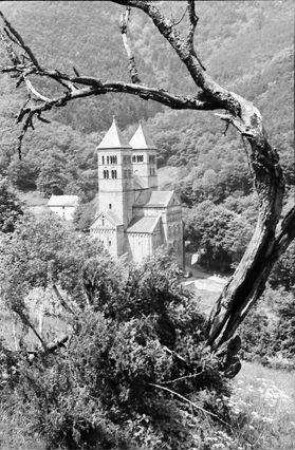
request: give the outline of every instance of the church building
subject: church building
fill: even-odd
[[[168,191],[158,190],[158,183],[156,163],[156,148],[147,136],[140,124],[129,143],[122,136],[114,118],[113,123],[98,147],[98,205],[96,217],[90,229],[91,235],[102,242],[112,256],[118,258],[124,255],[131,261],[140,263],[146,258],[152,255],[159,246],[173,246],[181,267],[183,264],[183,239],[182,206],[174,191]]]

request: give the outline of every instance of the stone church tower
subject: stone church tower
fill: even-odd
[[[130,144],[133,149],[132,153],[132,157],[133,171],[134,175],[141,179],[142,186],[144,189],[151,188],[157,189],[158,185],[157,175],[156,168],[156,150],[155,146],[151,140],[147,139],[143,131],[142,125],[140,124],[130,141]]]
[[[113,123],[98,147],[98,208],[96,217],[90,229],[91,235],[102,242],[112,256],[116,258],[124,255],[130,260],[140,264],[145,258],[152,256],[159,246],[173,246],[180,265],[183,266],[183,238],[182,209],[181,204],[174,191],[164,191],[158,190],[156,163],[156,149],[151,140],[147,138],[140,124],[129,143],[122,137],[114,118]]]
[[[119,223],[126,228],[132,217],[132,208],[134,200],[134,195],[131,157],[132,159],[131,147],[123,138],[117,126],[114,118],[112,125],[98,147],[98,203],[99,211],[105,211],[107,210],[115,215]]]

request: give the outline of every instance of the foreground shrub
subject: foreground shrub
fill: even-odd
[[[73,318],[72,333],[66,346],[58,351],[41,353],[28,359],[24,348],[10,379],[13,383],[4,383],[2,387],[2,403],[9,412],[16,406],[27,420],[24,431],[32,436],[35,432],[44,439],[48,448],[147,449],[186,449],[199,448],[201,442],[205,445],[204,436],[211,436],[207,423],[214,423],[217,430],[226,429],[229,416],[223,398],[229,391],[220,372],[217,359],[203,349],[206,336],[204,318],[198,311],[198,305],[192,303],[179,287],[179,269],[172,263],[169,254],[159,259],[155,258],[142,268],[131,267],[124,269],[109,259],[89,258],[81,275],[87,294],[87,300]]]
[[[240,330],[240,334],[243,341],[243,356],[247,359],[253,359],[253,356],[257,356],[262,363],[275,367],[286,368],[293,368],[292,362],[295,355],[295,346],[294,342],[295,332],[295,297],[293,293],[289,292],[282,288],[274,289],[268,286],[259,304],[249,315],[241,326]],[[262,308],[262,304],[267,305]]]

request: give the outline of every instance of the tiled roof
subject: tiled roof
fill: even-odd
[[[140,124],[129,142],[130,146],[134,149],[154,149],[156,148],[154,144],[150,138],[146,136],[146,134],[143,129],[142,125]]]
[[[154,230],[158,223],[160,219],[160,215],[159,215],[155,217],[146,216],[140,219],[138,219],[132,223],[131,224],[127,230],[127,233],[145,233],[152,234]]]
[[[150,207],[167,207],[174,193],[174,191],[152,191],[151,196],[148,202],[145,206]]]
[[[119,226],[123,224],[122,223],[119,219],[116,214],[109,210],[107,210],[99,213],[95,218],[91,226],[91,228],[102,215],[104,217],[115,226]]]
[[[79,201],[79,197],[75,195],[52,195],[47,204],[47,206],[69,206],[74,207],[78,205]]]
[[[116,214],[113,212],[109,210],[107,210],[107,211],[102,214],[104,214],[106,218],[110,218],[111,221],[116,225],[122,225],[122,221],[120,221]]]
[[[123,137],[120,131],[117,126],[115,118],[113,116],[113,121],[111,126],[98,146],[98,149],[108,149],[115,148],[113,149],[122,148],[130,148],[130,146],[127,141]]]

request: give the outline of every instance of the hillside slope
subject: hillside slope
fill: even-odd
[[[116,114],[119,124],[130,138],[138,120],[147,120],[146,126],[159,150],[159,165],[188,166],[188,179],[181,192],[199,189],[199,184],[192,186],[197,178],[203,186],[209,176],[212,183],[220,183],[227,196],[237,190],[247,196],[252,182],[243,145],[237,133],[231,129],[223,136],[223,124],[212,113],[171,111],[153,102],[147,102],[131,96],[110,95],[79,101],[49,115],[54,121],[52,127],[37,123],[36,132],[28,134],[24,142],[24,165],[30,166],[19,176],[31,180],[28,186],[17,186],[26,189],[38,188],[37,179],[47,159],[46,149],[61,154],[60,163],[63,175],[60,190],[66,192],[90,190],[87,198],[93,197],[96,165],[95,146],[110,123],[112,114]],[[197,12],[200,18],[194,42],[208,71],[221,84],[255,102],[262,112],[271,143],[278,148],[288,184],[294,184],[293,154],[293,9],[291,0],[279,1],[252,1],[197,2]],[[69,71],[75,66],[82,74],[92,75],[107,79],[128,79],[127,61],[120,35],[119,24],[122,8],[110,2],[67,2],[48,1],[16,2],[1,2],[1,9],[20,32],[42,62],[49,67]],[[176,92],[195,92],[195,87],[185,69],[173,53],[168,44],[155,30],[151,22],[141,12],[133,11],[131,33],[134,44],[134,49],[143,82]],[[0,84],[0,129],[13,132],[3,132],[0,137],[1,154],[0,173],[5,176],[15,172],[16,162],[15,152],[16,132],[12,119],[27,96],[24,90],[15,91],[13,80],[2,76]],[[180,20],[185,10],[184,2],[157,2],[167,15],[181,22],[175,27],[184,33],[187,23],[187,14]],[[52,86],[39,86],[45,93],[52,92]],[[204,197],[190,194],[193,204]],[[213,200],[219,202],[225,198],[213,194]]]

